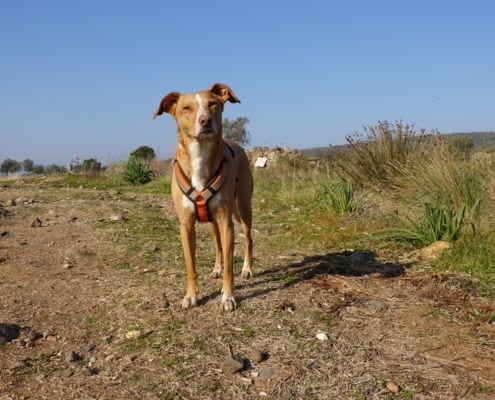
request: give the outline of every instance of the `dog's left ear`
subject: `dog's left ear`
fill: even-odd
[[[209,87],[208,91],[220,97],[224,103],[228,101],[232,103],[240,103],[240,101],[230,87],[222,83],[215,83]]]
[[[177,102],[180,96],[180,93],[176,92],[172,92],[168,94],[161,100],[161,101],[157,109],[153,114],[153,119],[154,119],[158,116],[159,116],[165,112],[167,113],[174,114]]]

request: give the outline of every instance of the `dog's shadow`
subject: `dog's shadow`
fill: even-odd
[[[386,278],[396,277],[404,274],[408,265],[385,262],[378,260],[375,253],[370,251],[344,251],[331,253],[306,256],[298,261],[283,265],[276,266],[254,275],[253,280],[239,283],[235,285],[235,290],[245,290],[250,288],[255,289],[235,298],[240,302],[273,292],[287,289],[299,283],[321,276],[335,275],[342,276],[362,276],[377,273],[379,277]],[[203,304],[220,295],[218,290],[202,298]]]

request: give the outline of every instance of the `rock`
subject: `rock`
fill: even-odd
[[[0,338],[2,338],[6,341],[11,341],[18,338],[20,334],[20,328],[17,324],[0,323]]]
[[[49,342],[56,342],[58,340],[56,336],[54,335],[50,335],[46,336],[45,340]]]
[[[68,362],[77,362],[82,360],[84,358],[81,355],[74,351],[71,351],[67,359],[68,359]]]
[[[263,352],[257,349],[254,348],[249,351],[248,356],[249,360],[253,363],[259,363],[263,362],[266,358],[266,354]]]
[[[232,374],[232,375],[240,371],[244,368],[244,363],[229,356],[222,363],[220,367],[223,372],[225,373]]]
[[[70,269],[74,267],[74,266],[72,261],[67,259],[66,261],[65,259],[62,265],[62,268],[66,269]]]
[[[142,331],[136,330],[130,330],[132,331],[128,331],[125,335],[126,338],[132,340],[138,339],[142,337],[143,336],[141,332]]]
[[[40,333],[34,330],[30,330],[27,337],[29,341],[31,341],[33,342],[43,337],[44,336]]]
[[[124,215],[122,214],[113,214],[110,216],[110,220],[113,221],[124,221],[125,219]]]
[[[7,200],[7,201],[6,205],[9,206],[13,207],[17,205],[17,203],[15,199],[11,199]]]
[[[89,362],[92,364],[96,363],[97,360],[96,357],[92,356],[94,357],[91,357]]]
[[[42,225],[42,221],[38,218],[36,218],[31,224],[30,226],[33,228],[37,227],[41,227]]]
[[[318,334],[317,332],[316,338],[321,341],[328,341],[329,339],[328,335],[324,332],[319,332]]]
[[[145,245],[145,251],[148,253],[153,253],[157,251],[158,249],[157,245],[154,243],[149,243]]]
[[[391,381],[390,381],[386,383],[386,386],[389,391],[395,394],[398,394],[400,389],[398,385],[395,383]]]
[[[0,237],[3,237],[8,235],[9,233],[8,231],[0,230]]]
[[[113,341],[113,336],[111,335],[106,335],[102,337],[102,340],[106,343],[111,343],[112,339]]]
[[[258,371],[252,371],[251,374],[251,376],[255,378],[259,377],[259,375],[260,375]]]
[[[114,360],[115,358],[116,357],[112,354],[108,355],[105,358],[105,360],[106,362],[110,362]]]
[[[423,248],[419,250],[419,254],[421,258],[427,261],[434,261],[438,259],[444,251],[451,248],[452,244],[448,242],[442,241],[436,241],[430,245]]]
[[[46,339],[50,336],[54,336],[54,332],[50,330],[46,330],[48,331],[44,331],[42,335],[44,339]]]

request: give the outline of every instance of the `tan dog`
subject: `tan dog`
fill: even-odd
[[[241,275],[244,279],[252,276],[252,247],[251,228],[252,222],[251,199],[253,188],[253,181],[248,159],[243,149],[238,145],[222,138],[222,113],[225,102],[240,103],[233,91],[226,84],[216,83],[206,90],[191,94],[170,93],[163,98],[153,116],[155,118],[165,112],[171,114],[177,122],[178,140],[174,162],[174,178],[172,182],[172,194],[174,203],[180,222],[180,230],[187,274],[187,292],[182,302],[182,307],[186,309],[197,305],[198,291],[195,249],[196,251],[195,221],[208,222],[214,238],[216,257],[215,266],[210,276],[218,279],[222,272],[222,257],[224,264],[221,305],[225,311],[234,311],[236,304],[233,294],[233,266],[234,236],[233,215],[241,222],[245,238],[244,253],[244,262]]]

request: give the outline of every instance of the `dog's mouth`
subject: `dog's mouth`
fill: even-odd
[[[202,138],[209,137],[215,135],[215,132],[213,130],[207,129],[209,130],[204,130],[200,132],[195,135],[198,138]]]

